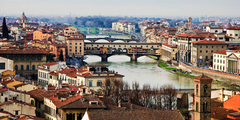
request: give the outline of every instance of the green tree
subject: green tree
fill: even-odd
[[[3,38],[5,38],[9,39],[9,37],[8,32],[9,34],[8,28],[6,24],[6,21],[4,16],[2,26]]]
[[[59,61],[64,61],[63,52],[61,49],[59,57]]]
[[[53,62],[54,61],[54,57],[56,57],[55,54],[49,53],[51,54],[47,54],[47,62]]]

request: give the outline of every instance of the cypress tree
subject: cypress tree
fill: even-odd
[[[9,34],[8,28],[6,24],[6,21],[4,16],[3,21],[2,28],[3,38],[5,38],[9,39],[9,37],[8,32]]]

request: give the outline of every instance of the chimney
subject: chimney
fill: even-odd
[[[118,99],[118,107],[121,107],[121,101],[122,100]]]

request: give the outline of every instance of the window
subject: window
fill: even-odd
[[[92,87],[92,81],[89,81],[89,87]]]
[[[229,35],[232,36],[232,34]]]
[[[18,65],[15,65],[15,69],[17,72],[18,68]]]
[[[196,95],[198,95],[198,83],[196,86]]]
[[[41,61],[42,57],[40,56],[38,56],[38,61]]]
[[[20,58],[22,62],[24,60],[24,56],[22,56]]]
[[[221,47],[224,48],[224,46]]]
[[[77,45],[77,43],[74,44]]]
[[[35,65],[32,65],[32,70],[35,70]]]
[[[97,86],[102,86],[102,81],[100,80],[97,81]]]
[[[211,50],[211,53],[213,53],[213,50]]]
[[[29,70],[29,65],[28,66],[27,64],[26,69]]]
[[[70,43],[68,44],[72,45],[72,43]]]
[[[7,96],[6,98],[5,96],[5,102],[9,101],[8,100]]]
[[[200,53],[202,53],[202,50],[200,50]]]
[[[219,37],[219,40],[223,40],[223,37]]]
[[[18,56],[15,56],[15,60],[17,61],[18,60]]]
[[[21,70],[24,70],[24,66],[22,64],[21,66]]]
[[[213,46],[212,47],[213,49]]]
[[[196,112],[198,112],[198,102],[196,102]]]
[[[35,56],[32,56],[32,60],[34,61],[35,60]]]
[[[18,110],[16,110],[15,113],[15,115],[18,115]]]
[[[1,93],[1,96],[3,96],[3,93]]]
[[[202,48],[202,46],[199,47]]]
[[[31,100],[31,104],[34,105],[34,100]]]
[[[78,44],[81,45],[81,43]]]
[[[219,30],[215,30],[215,33],[219,32],[217,31]]]
[[[27,57],[26,55],[26,59],[28,62],[30,57],[28,55]]]
[[[5,63],[0,63],[0,69],[5,69]]]
[[[69,50],[72,51],[72,49]]]
[[[208,53],[208,50],[206,50],[206,53]]]
[[[235,36],[238,36],[238,34],[235,34]]]
[[[208,46],[205,47],[208,48]]]

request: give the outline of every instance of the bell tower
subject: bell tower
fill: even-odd
[[[203,74],[199,76],[193,78],[194,80],[194,120],[210,120],[211,118],[211,84],[213,79]]]

